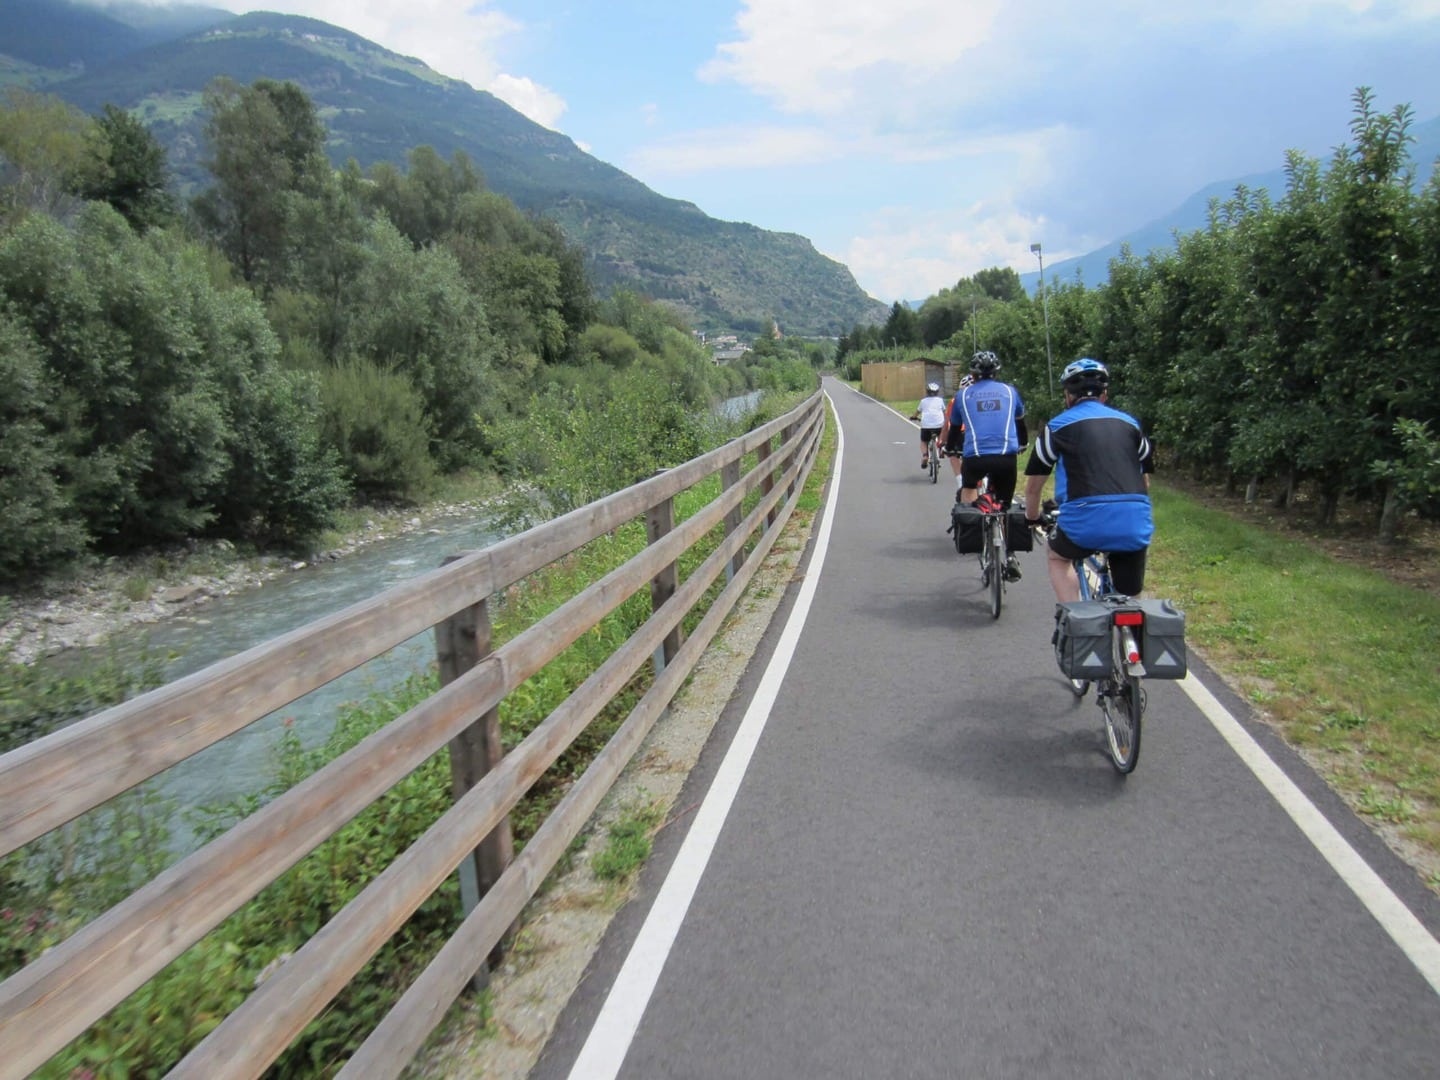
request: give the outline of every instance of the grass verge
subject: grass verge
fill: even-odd
[[[1358,812],[1425,850],[1430,860],[1424,871],[1432,887],[1440,887],[1440,720],[1434,704],[1440,697],[1440,600],[1422,591],[1394,583],[1379,571],[1338,561],[1298,540],[1239,520],[1157,483],[1154,492],[1158,540],[1150,552],[1147,592],[1172,597],[1187,613],[1189,641],[1294,745],[1308,752],[1311,761]]]
[[[1380,570],[1337,559],[1296,537],[1241,520],[1157,481],[1153,489],[1157,538],[1148,558],[1147,594],[1172,598],[1187,612],[1187,640],[1291,745],[1295,746],[1356,812],[1369,820],[1420,873],[1430,888],[1440,894],[1440,713],[1440,600],[1427,591],[1395,582]],[[914,402],[886,402],[904,416],[914,409]]]

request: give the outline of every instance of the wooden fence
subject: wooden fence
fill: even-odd
[[[410,582],[0,756],[0,857],[17,849],[427,629],[436,629],[442,689],[177,864],[0,984],[0,1075],[27,1076],[440,749],[449,747],[456,800],[447,812],[220,1023],[169,1075],[194,1078],[259,1077],[450,874],[460,871],[465,917],[455,933],[341,1070],[341,1077],[396,1077],[477,973],[586,822],[710,642],[788,518],[815,458],[824,424],[824,397],[818,393],[789,413],[706,455],[483,550],[466,554]],[[506,696],[646,584],[650,587],[654,615],[515,748],[500,756],[497,711]],[[642,514],[648,523],[646,549],[498,648],[489,648],[489,604],[505,588]],[[652,685],[516,858],[509,858],[508,814],[534,783],[645,663],[653,659],[658,671]],[[719,472],[722,494],[678,525],[673,514],[674,497]],[[717,527],[725,538],[684,581],[676,570],[680,556]],[[685,640],[681,621],[722,574],[730,578]]]

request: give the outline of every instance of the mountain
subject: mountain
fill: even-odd
[[[235,17],[222,9],[185,5],[154,7],[139,2],[119,3],[102,8],[63,0],[5,0],[0,6],[0,52],[43,69],[51,69],[51,78],[76,74],[150,45],[167,41]]]
[[[204,185],[201,92],[218,73],[245,84],[260,78],[294,81],[307,91],[329,130],[328,154],[337,166],[353,156],[363,168],[382,160],[402,165],[409,149],[428,144],[444,157],[463,150],[483,172],[488,186],[526,209],[552,218],[588,254],[592,279],[602,291],[624,286],[676,305],[700,329],[762,330],[775,318],[786,335],[841,335],[855,324],[885,319],[889,308],[863,291],[845,266],[821,254],[804,237],[711,218],[691,203],[662,196],[627,174],[585,153],[568,137],[535,124],[497,98],[338,27],[312,19],[259,12],[211,21],[201,8],[186,9],[189,27],[178,14],[145,25],[119,6],[96,10],[64,0],[5,0],[0,6],[0,50],[11,59],[12,79],[25,63],[46,70],[32,81],[92,114],[109,102],[130,110],[147,124],[166,147],[178,182],[186,192]]]
[[[1141,257],[1153,250],[1173,247],[1175,233],[1184,234],[1207,227],[1210,200],[1227,201],[1241,184],[1252,190],[1265,189],[1276,203],[1285,195],[1287,182],[1284,167],[1212,183],[1197,191],[1170,212],[1100,248],[1083,255],[1061,260],[1046,268],[1047,281],[1082,280],[1088,287],[1103,284],[1108,278],[1110,260],[1120,255],[1122,247],[1128,244],[1134,254]],[[1440,117],[1411,128],[1414,141],[1409,148],[1415,168],[1415,184],[1417,188],[1428,181],[1440,156]],[[1021,275],[1022,284],[1032,293],[1038,287],[1038,271]],[[1326,155],[1321,157],[1322,165],[1329,159]]]

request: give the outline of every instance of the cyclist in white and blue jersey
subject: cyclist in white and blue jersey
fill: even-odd
[[[973,381],[956,395],[940,436],[952,455],[959,450],[960,467],[957,473],[957,501],[966,504],[975,502],[980,479],[988,476],[990,493],[1008,510],[1013,497],[1017,480],[1016,456],[1028,441],[1023,402],[1017,388],[994,377],[1002,365],[994,352],[975,352],[970,365]]]
[[[1146,553],[1154,531],[1148,484],[1153,467],[1153,448],[1135,418],[1108,405],[1109,369],[1094,359],[1082,358],[1066,366],[1061,377],[1067,407],[1041,430],[1026,469],[1025,512],[1028,523],[1039,524],[1040,500],[1046,476],[1054,470],[1058,519],[1049,547],[1048,569],[1057,601],[1077,601],[1080,592],[1072,561],[1096,552],[1108,553],[1113,586],[1119,592],[1136,597],[1143,589]]]

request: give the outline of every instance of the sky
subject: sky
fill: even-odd
[[[275,10],[324,19],[489,92],[666,196],[692,201],[710,216],[803,235],[849,268],[865,291],[886,302],[922,299],[986,267],[1039,268],[1030,245],[1040,242],[1046,263],[1089,252],[1157,218],[1209,183],[1281,167],[1288,147],[1323,157],[1347,139],[1355,87],[1371,86],[1381,111],[1409,104],[1420,122],[1440,114],[1440,0],[755,0],[266,0],[217,0],[227,10]]]

